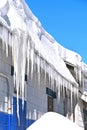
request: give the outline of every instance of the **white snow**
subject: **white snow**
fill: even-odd
[[[6,16],[7,13],[9,9],[9,5],[8,0],[2,0],[0,3],[0,15],[2,16]]]
[[[63,62],[62,58],[60,58],[58,54],[55,50],[53,45],[55,44],[55,40],[43,29],[40,23],[36,17],[35,17],[27,6],[24,2],[23,0],[22,1],[18,0],[14,1],[12,1],[9,6],[9,10],[7,14],[8,17],[10,22],[10,26],[11,30],[17,30],[15,31],[20,32],[20,30],[24,31],[24,33],[28,33],[30,36],[32,40],[35,45],[35,49],[38,50],[39,54],[50,64],[54,67],[57,72],[68,81],[70,81],[72,83],[76,84],[76,81],[75,80],[66,67],[64,62]],[[31,58],[33,58],[33,49],[31,51]],[[32,60],[32,65],[33,63],[33,59]],[[27,47],[28,46],[24,47],[27,48]],[[33,67],[32,70],[33,72]],[[17,62],[16,60],[15,62]]]
[[[87,64],[83,63],[82,66],[82,70],[85,74],[86,73],[87,76]]]
[[[7,2],[7,0],[1,0],[0,3],[0,8],[4,7],[4,6]]]
[[[46,113],[40,118],[35,122],[28,128],[25,130],[83,130],[83,129],[74,123],[69,120],[63,116],[57,113],[53,112],[49,112],[47,113]]]

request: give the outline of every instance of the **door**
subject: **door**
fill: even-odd
[[[48,97],[48,111],[53,111],[53,97],[49,96]]]

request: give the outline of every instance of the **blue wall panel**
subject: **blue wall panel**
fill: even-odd
[[[8,130],[8,114],[1,112],[0,113],[0,130]]]
[[[23,100],[19,99],[19,117],[20,117],[18,120],[17,113],[17,99],[15,96],[13,99],[13,115],[11,117],[11,129],[14,130],[25,130],[26,128],[26,103],[24,100],[24,108],[22,105],[22,101]],[[19,122],[20,122],[20,123],[19,124]]]
[[[26,119],[26,128],[27,128],[36,121],[34,120],[32,120]]]
[[[13,115],[8,114],[3,112],[0,112],[0,130],[26,130],[26,128],[30,126],[34,121],[35,120],[32,120],[26,119],[26,101],[24,101],[24,107],[22,107],[22,101],[23,100],[19,99],[19,112],[20,120],[20,124],[18,124],[17,109],[17,99],[15,96],[13,99],[13,107],[12,105],[13,109]]]

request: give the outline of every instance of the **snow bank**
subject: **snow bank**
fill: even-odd
[[[83,130],[83,129],[74,123],[69,120],[63,116],[57,113],[51,112],[49,112],[45,114],[34,123],[28,128],[26,129],[29,130]]]

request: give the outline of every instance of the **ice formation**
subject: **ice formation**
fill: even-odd
[[[31,11],[26,4],[24,0],[3,0],[2,3],[0,7],[0,16],[1,14],[0,21],[1,25],[0,26],[1,29],[0,36],[2,40],[3,45],[3,49],[6,50],[6,56],[8,56],[8,46],[9,44],[12,48],[12,57],[14,68],[14,82],[16,86],[17,90],[17,101],[18,101],[19,95],[19,86],[22,93],[22,99],[24,100],[24,87],[25,81],[26,65],[27,63],[27,74],[29,74],[29,69],[30,59],[31,61],[31,78],[33,75],[34,64],[36,61],[38,73],[38,82],[40,82],[40,68],[43,68],[45,72],[45,80],[47,71],[49,75],[49,81],[51,84],[52,90],[54,85],[54,79],[56,82],[56,86],[59,90],[57,95],[60,95],[60,90],[62,85],[71,90],[76,92],[77,93],[78,84],[77,83],[66,66],[63,60],[64,59],[79,67],[81,67],[81,57],[77,54],[64,48],[58,43],[56,42],[52,36],[51,36],[44,30],[39,21],[32,13]],[[81,76],[80,77],[79,79],[81,80]],[[18,106],[18,102],[17,103],[17,108]],[[81,72],[79,72],[80,76]],[[37,51],[37,56],[36,54]]]
[[[57,113],[53,112],[49,112],[47,113],[46,113],[34,123],[28,128],[26,129],[29,130],[45,130],[49,129],[62,130],[70,130],[68,129],[73,130],[83,130],[83,129],[74,123],[72,122],[68,119],[67,119],[63,116]]]

